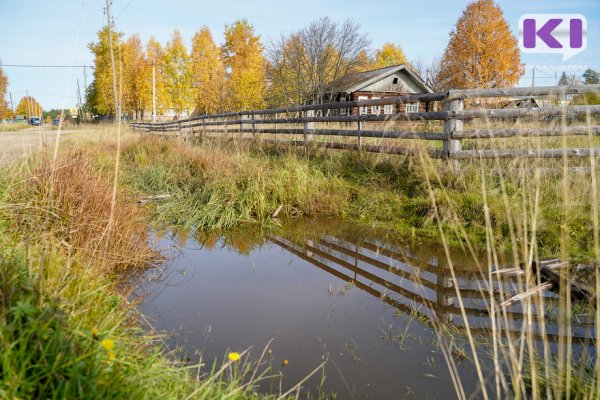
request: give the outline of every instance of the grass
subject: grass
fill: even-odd
[[[364,222],[393,230],[403,235],[439,239],[440,235],[425,176],[427,170],[436,172],[436,179],[431,179],[431,190],[436,196],[442,226],[447,230],[450,243],[459,246],[464,232],[476,248],[485,249],[487,237],[481,185],[484,179],[488,185],[487,202],[499,252],[518,250],[524,242],[511,240],[511,219],[522,220],[530,211],[530,202],[534,193],[528,189],[536,177],[526,171],[553,164],[560,168],[559,162],[544,160],[526,160],[519,162],[484,162],[483,176],[478,162],[463,163],[459,172],[450,171],[442,161],[428,159],[423,163],[411,158],[314,149],[307,157],[305,150],[266,146],[258,148],[235,142],[212,141],[193,148],[173,141],[151,138],[131,142],[123,149],[124,183],[142,195],[168,193],[173,196],[171,200],[158,204],[153,210],[156,220],[162,223],[201,230],[225,229],[249,222],[269,223],[271,215],[282,205],[280,216],[290,217],[305,216],[334,217]],[[564,216],[561,192],[556,190],[563,180],[560,174],[545,176],[539,187],[540,202],[545,206],[540,210],[536,241],[539,245],[540,256],[559,256],[562,230],[566,218],[570,240],[569,257],[577,261],[588,261],[593,258],[592,231],[589,221],[591,188],[587,176],[571,176],[567,182],[573,205]],[[465,232],[455,231],[459,225]]]
[[[178,364],[163,353],[160,339],[144,332],[132,318],[132,307],[118,278],[122,272],[144,267],[156,257],[145,238],[146,223],[193,230],[204,235],[250,223],[268,227],[278,224],[272,213],[281,207],[280,217],[328,217],[363,222],[418,240],[431,238],[442,243],[452,272],[452,247],[461,247],[468,252],[487,251],[485,266],[475,256],[473,262],[487,275],[495,265],[524,263],[546,256],[559,256],[574,263],[596,261],[599,255],[596,159],[576,161],[590,166],[590,174],[572,174],[562,160],[477,160],[462,163],[456,171],[443,162],[422,156],[413,158],[313,149],[297,149],[206,138],[198,147],[157,138],[139,138],[124,131],[119,188],[113,201],[112,183],[116,149],[110,128],[104,127],[97,133],[70,134],[61,145],[57,159],[41,154],[2,171],[0,175],[0,239],[2,246],[2,285],[3,289],[1,345],[3,355],[0,373],[2,395],[9,397],[80,397],[80,393],[97,393],[105,397],[154,398],[269,397],[256,394],[257,381],[247,378],[257,365],[218,363],[210,370]],[[539,282],[529,269],[520,284],[522,293],[533,293],[520,300],[528,319],[518,338],[514,338],[515,327],[501,304],[508,299],[485,285],[480,289],[488,298],[488,314],[496,316],[489,336],[495,368],[491,378],[482,373],[476,343],[467,323],[464,329],[465,351],[479,373],[483,397],[514,397],[595,398],[599,368],[573,359],[571,341],[536,343],[533,322],[544,329],[544,304],[534,290]],[[556,314],[567,332],[573,306],[567,290]],[[172,199],[151,205],[146,211],[134,205],[139,196],[169,193]],[[451,355],[447,359],[458,398],[466,397]],[[117,344],[111,352],[101,345],[105,338]],[[443,344],[444,324],[434,324]],[[263,366],[258,380],[271,374]],[[456,292],[456,300],[463,311],[461,293]],[[549,350],[550,345],[559,347],[555,354]],[[599,321],[598,313],[587,311]],[[525,142],[535,148],[536,141]]]
[[[0,398],[120,398],[135,399],[158,398],[190,398],[275,399],[289,397],[284,393],[262,394],[256,389],[262,381],[280,379],[263,360],[253,361],[245,351],[240,360],[226,360],[208,366],[180,363],[164,350],[162,339],[142,324],[129,297],[127,274],[145,267],[157,257],[147,240],[144,213],[124,190],[119,189],[113,209],[110,173],[78,153],[66,152],[56,159],[44,154],[0,170]],[[294,395],[300,386],[291,388]]]
[[[8,124],[0,123],[0,133],[5,132],[13,132],[25,129],[29,127],[29,125],[25,123],[20,123]]]

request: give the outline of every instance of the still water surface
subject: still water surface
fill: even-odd
[[[281,370],[282,360],[290,360],[284,369],[284,387],[291,387],[326,359],[323,390],[336,392],[339,398],[373,399],[430,398],[443,399],[456,397],[445,358],[438,344],[440,338],[432,327],[432,320],[441,321],[444,327],[441,339],[450,342],[449,334],[456,343],[447,354],[456,364],[466,392],[479,398],[478,382],[465,339],[459,330],[464,326],[443,249],[431,243],[406,242],[390,235],[360,226],[319,221],[304,221],[286,225],[285,230],[265,235],[254,230],[240,231],[228,235],[189,237],[169,234],[158,236],[158,247],[172,260],[159,270],[148,271],[139,287],[146,297],[140,307],[158,330],[170,333],[167,342],[171,348],[179,348],[179,357],[193,361],[221,359],[229,351],[242,351],[252,347],[251,354],[256,360],[269,340],[273,338],[271,362],[276,372]],[[489,318],[480,293],[484,280],[472,256],[457,254],[453,256],[457,279],[473,331],[485,338]],[[513,314],[517,330],[522,319],[518,304],[507,309]],[[574,336],[586,337],[589,333],[588,324],[574,327]],[[489,353],[482,345],[481,353],[484,369],[490,372]],[[494,287],[510,291],[514,284],[495,282]],[[318,375],[304,386],[315,388],[323,376]],[[557,299],[555,293],[544,293],[550,303]],[[548,325],[548,335],[556,335],[559,331]]]

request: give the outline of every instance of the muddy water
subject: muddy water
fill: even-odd
[[[443,248],[430,243],[415,243],[359,226],[317,221],[304,221],[285,225],[285,229],[265,234],[255,231],[240,231],[223,236],[158,235],[158,245],[172,260],[161,269],[148,271],[139,288],[147,296],[140,309],[154,324],[156,329],[169,333],[168,345],[179,349],[178,356],[189,361],[221,359],[228,351],[242,351],[251,347],[251,357],[258,358],[264,346],[272,339],[270,362],[276,372],[283,371],[283,389],[293,386],[323,361],[328,360],[323,372],[304,385],[315,392],[324,374],[323,392],[336,392],[339,398],[374,399],[429,398],[456,398],[454,387],[440,343],[446,343],[446,355],[456,366],[466,393],[480,397],[478,380],[463,331],[465,325],[452,281],[456,282],[462,293],[468,321],[480,344],[478,349],[486,376],[492,370],[489,358],[491,351],[485,346],[489,317],[480,291],[485,281],[472,256],[452,255],[457,281],[452,280]],[[513,322],[513,329],[518,330],[523,320],[519,303],[507,308]],[[575,341],[589,336],[589,322],[574,326]],[[493,282],[494,291],[510,291],[515,289],[514,281]],[[556,326],[547,324],[548,336],[555,338],[560,332]],[[558,299],[554,293],[547,291],[544,295],[550,305]],[[282,367],[283,360],[289,360],[288,366]]]

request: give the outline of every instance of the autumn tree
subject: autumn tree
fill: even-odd
[[[225,87],[227,108],[234,111],[255,109],[264,107],[265,101],[266,67],[263,52],[263,46],[260,41],[260,37],[255,34],[253,26],[246,20],[239,20],[225,27],[224,38],[225,40],[221,48],[221,55],[227,76]]]
[[[149,63],[154,64],[155,70],[155,93],[157,114],[164,112],[167,107],[167,99],[165,90],[164,67],[165,52],[163,46],[152,36],[148,41],[146,47],[146,56]],[[152,102],[152,96],[150,101]]]
[[[171,40],[166,44],[162,62],[162,71],[164,82],[164,88],[166,97],[167,107],[174,109],[176,113],[181,114],[184,110],[188,110],[193,107],[194,99],[192,87],[192,80],[193,78],[190,57],[180,32],[176,28],[171,35]]]
[[[5,100],[8,83],[8,79],[4,73],[2,69],[0,63],[0,119],[8,118],[12,118],[12,112],[9,106],[7,101]]]
[[[203,114],[207,114],[221,112],[224,110],[224,90],[225,70],[221,60],[219,47],[215,43],[208,27],[204,26],[193,36],[191,58],[192,66],[193,84],[196,112]]]
[[[152,105],[152,66],[147,58],[143,48],[141,40],[138,35],[133,35],[123,44],[123,77],[122,81],[123,89],[123,111],[131,115],[135,115],[136,119],[143,118],[145,110],[151,109]]]
[[[283,35],[277,42],[271,43],[268,50],[269,66],[269,102],[273,105],[289,105],[307,102],[311,103],[323,101],[326,93],[335,92],[343,83],[343,79],[351,73],[361,71],[369,68],[365,61],[365,56],[369,43],[365,34],[360,32],[360,27],[355,21],[347,20],[340,24],[335,22],[328,18],[321,18],[311,23],[305,28],[287,35]]]
[[[373,69],[388,67],[394,65],[405,64],[407,63],[407,59],[402,48],[398,45],[390,42],[386,42],[380,49],[376,50],[375,55],[373,62]]]
[[[39,103],[34,97],[30,96],[24,96],[19,102],[15,110],[15,115],[22,115],[28,118],[32,116],[42,116],[43,112],[43,109]]]
[[[468,5],[459,19],[450,34],[450,39],[442,57],[440,74],[439,78],[445,88],[482,88],[507,87],[516,85],[525,71],[521,62],[517,38],[511,32],[509,26],[500,7],[492,0],[476,0]]]
[[[112,66],[110,54],[109,29],[108,26],[104,26],[98,33],[98,41],[89,43],[88,47],[95,57],[94,62],[94,80],[90,86],[86,91],[86,108],[94,114],[103,115],[116,114],[115,107],[113,89],[113,81]],[[115,61],[115,70],[117,78],[118,94],[120,95],[122,91],[119,84],[123,80],[119,78],[122,72],[121,55],[122,57],[122,33],[113,31],[112,34],[113,50]]]

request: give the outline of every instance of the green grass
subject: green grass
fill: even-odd
[[[324,150],[314,150],[307,156],[305,150],[248,146],[241,144],[213,142],[194,147],[156,138],[130,142],[124,149],[124,183],[141,195],[167,193],[173,198],[153,207],[154,220],[165,224],[201,230],[226,229],[250,222],[269,223],[271,214],[281,205],[280,216],[291,217],[304,216],[333,217],[363,222],[392,230],[400,234],[439,240],[440,231],[434,212],[426,176],[429,176],[444,230],[453,244],[458,245],[465,240],[480,248],[486,247],[486,223],[483,208],[482,181],[487,185],[487,201],[499,252],[519,250],[529,238],[511,241],[511,229],[521,229],[519,223],[530,214],[534,197],[535,167],[560,163],[546,160],[514,162],[485,162],[483,173],[479,161],[461,164],[460,171],[451,171],[443,161]],[[541,207],[536,241],[542,256],[558,256],[561,250],[561,236],[566,228],[570,239],[569,255],[573,260],[584,261],[593,258],[592,229],[589,222],[591,189],[588,176],[572,176],[568,178],[572,205],[565,216],[560,189],[563,177],[559,173],[545,178],[538,184]]]
[[[120,190],[112,211],[111,188],[107,172],[97,169],[79,154],[67,153],[55,161],[43,155],[0,170],[0,398],[106,399],[207,399],[220,398],[243,399],[278,399],[282,393],[265,394],[258,391],[258,385],[267,379],[279,383],[280,373],[271,370],[267,363],[244,353],[239,361],[218,360],[208,365],[191,365],[177,360],[174,354],[166,353],[163,341],[138,319],[135,304],[130,301],[128,278],[157,256],[145,239],[146,230],[142,212],[125,192]]]

